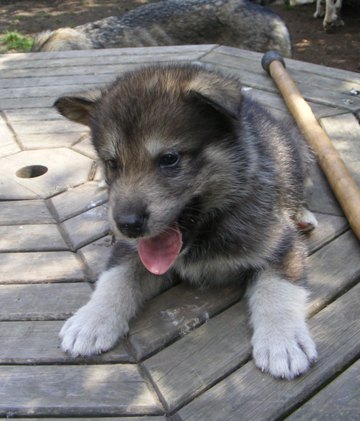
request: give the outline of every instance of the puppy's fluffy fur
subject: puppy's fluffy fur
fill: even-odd
[[[190,65],[158,66],[139,69],[120,76],[112,85],[101,91],[60,98],[56,103],[58,110],[68,118],[90,126],[94,145],[104,165],[109,188],[110,218],[118,239],[106,271],[101,275],[90,301],[66,322],[61,332],[63,349],[74,355],[88,355],[108,350],[129,330],[129,322],[136,314],[144,301],[156,294],[176,276],[195,285],[249,282],[247,293],[250,311],[250,322],[253,329],[253,354],[256,365],[275,376],[290,379],[306,371],[316,358],[316,350],[306,324],[306,291],[301,284],[306,278],[305,258],[306,250],[296,225],[304,221],[304,184],[308,155],[305,144],[296,142],[289,133],[258,104],[243,95],[237,80],[200,66]]]

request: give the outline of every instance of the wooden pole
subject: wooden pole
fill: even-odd
[[[280,54],[271,50],[263,56],[262,65],[275,82],[298,126],[314,152],[325,175],[354,233],[360,240],[360,190],[356,183],[349,172],[344,162],[333,145],[329,137],[319,124],[310,107],[306,102],[290,76],[286,70],[284,61]]]

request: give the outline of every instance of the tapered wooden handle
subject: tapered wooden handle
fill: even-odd
[[[360,239],[360,190],[356,183],[349,172],[344,162],[333,145],[329,137],[319,124],[310,107],[304,99],[290,76],[286,70],[284,61],[278,53],[270,51],[264,55],[262,61],[263,68],[267,71],[274,81],[282,95],[298,126],[314,152],[325,175],[339,203],[342,208],[355,235]]]

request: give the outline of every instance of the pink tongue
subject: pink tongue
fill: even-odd
[[[180,252],[182,245],[182,235],[177,225],[174,225],[166,231],[156,237],[140,239],[138,245],[138,252],[141,260],[145,267],[152,273],[156,275],[161,275],[167,272],[168,270],[175,261]]]

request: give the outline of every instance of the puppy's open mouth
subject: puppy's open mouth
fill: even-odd
[[[179,254],[183,245],[182,234],[177,223],[174,223],[164,232],[156,236],[148,238],[140,238],[138,244],[138,251],[140,259],[146,268],[152,273],[156,275],[161,275],[167,272],[171,266],[172,266]]]
[[[191,243],[191,239],[194,235],[196,231],[196,227],[199,221],[199,217],[201,206],[201,202],[199,197],[193,197],[186,205],[183,209],[177,221],[170,225],[167,229],[157,236],[146,238],[140,238],[138,244],[138,250],[139,256],[144,266],[152,273],[156,275],[161,275],[167,272],[174,263],[182,250]]]

